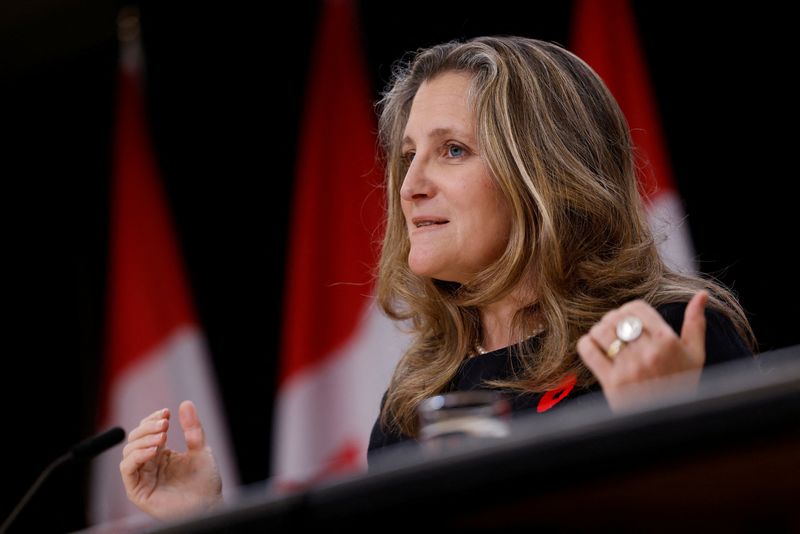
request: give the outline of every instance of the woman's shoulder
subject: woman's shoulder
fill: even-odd
[[[373,426],[370,436],[368,447],[368,461],[371,460],[375,451],[383,449],[387,446],[406,441],[411,438],[396,429],[386,427],[382,422],[380,414],[383,410],[388,394],[388,389],[384,394],[381,400],[379,414]]]

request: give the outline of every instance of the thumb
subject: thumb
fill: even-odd
[[[689,352],[694,357],[699,357],[705,360],[705,346],[706,320],[704,312],[709,296],[707,291],[701,290],[693,296],[686,308],[684,316],[684,320],[681,331],[681,340]]]
[[[179,420],[184,433],[185,442],[189,451],[194,451],[202,449],[205,445],[205,435],[195,406],[192,402],[187,400],[182,402],[179,408]]]

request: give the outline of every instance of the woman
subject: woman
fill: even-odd
[[[650,379],[681,374],[686,390],[696,389],[703,365],[751,353],[752,334],[740,306],[725,289],[712,282],[671,272],[660,259],[640,202],[629,130],[618,106],[596,74],[577,57],[557,46],[525,38],[479,38],[465,43],[448,43],[419,52],[409,65],[399,71],[381,103],[380,134],[387,161],[387,225],[379,272],[378,296],[389,317],[409,321],[416,338],[395,371],[372,434],[370,450],[417,436],[416,408],[427,397],[453,389],[498,388],[511,392],[515,411],[544,412],[600,388],[614,411],[642,402],[642,392],[657,394]],[[132,432],[120,466],[130,498],[144,510],[162,518],[219,501],[220,482],[193,406],[185,402],[179,411],[189,450],[182,455],[164,448],[168,411],[154,413]]]
[[[397,77],[382,102],[380,134],[387,157],[388,223],[380,269],[379,297],[386,312],[393,318],[412,321],[416,340],[399,364],[382,406],[381,421],[372,434],[372,449],[416,434],[416,408],[422,400],[445,390],[493,386],[519,392],[513,403],[516,410],[548,408],[546,392],[558,390],[561,399],[592,390],[599,383],[613,410],[641,401],[642,389],[624,386],[683,372],[686,388],[696,387],[703,364],[749,354],[750,329],[740,307],[729,293],[712,282],[671,272],[660,259],[640,202],[629,130],[619,107],[596,74],[577,57],[555,45],[522,38],[481,38],[463,44],[449,43],[421,52]],[[629,316],[641,339],[624,346],[615,340],[617,323]],[[706,349],[704,305],[709,304],[708,355]]]

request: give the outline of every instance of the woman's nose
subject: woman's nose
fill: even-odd
[[[433,196],[433,184],[427,175],[424,163],[422,158],[416,157],[412,161],[405,175],[401,189],[401,199],[405,201],[417,200]]]

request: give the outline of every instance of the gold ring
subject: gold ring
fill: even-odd
[[[616,338],[610,345],[606,353],[607,357],[613,361],[620,351],[625,345],[625,341],[621,340],[622,339]]]

